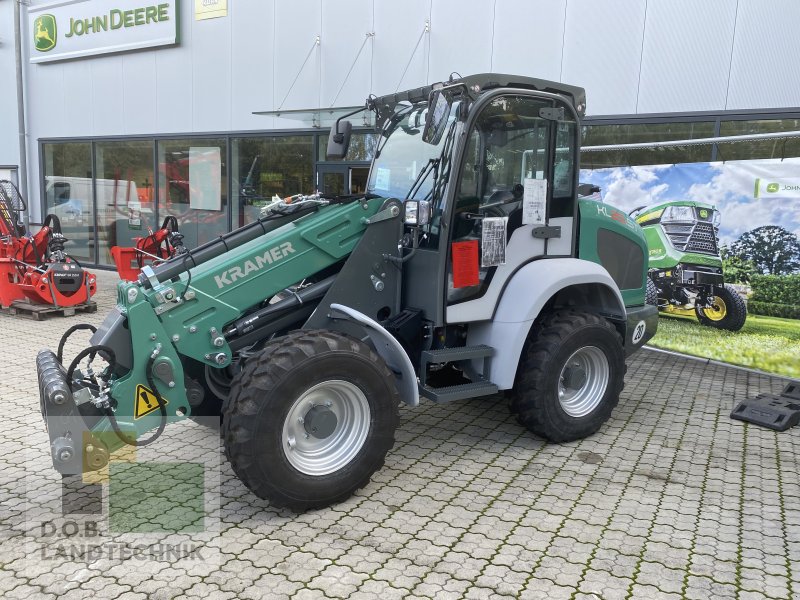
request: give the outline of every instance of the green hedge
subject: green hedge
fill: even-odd
[[[749,313],[758,315],[778,317],[792,319],[800,319],[800,306],[777,303],[763,302],[750,299],[747,304]]]
[[[779,276],[777,275],[754,275],[750,282],[753,292],[751,299],[762,303],[774,303],[788,305],[800,306],[800,274],[794,275]]]

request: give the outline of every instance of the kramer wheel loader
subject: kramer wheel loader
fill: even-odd
[[[145,266],[136,282],[119,282],[116,307],[92,336],[91,345],[63,366],[62,357],[43,349],[37,357],[41,405],[47,423],[54,467],[63,474],[102,468],[116,446],[149,444],[168,431],[166,423],[208,414],[221,416],[225,453],[236,475],[258,496],[298,511],[342,501],[368,482],[393,446],[399,403],[449,402],[505,392],[520,423],[532,432],[558,443],[597,433],[619,400],[628,356],[656,333],[657,309],[646,304],[647,248],[641,228],[628,216],[606,204],[577,200],[580,120],[585,110],[584,89],[554,82],[502,74],[480,74],[368,100],[364,110],[375,111],[381,131],[365,195],[338,197],[307,196],[272,205],[259,220],[156,266]],[[327,155],[341,158],[347,151],[352,124],[344,116],[332,128]]]

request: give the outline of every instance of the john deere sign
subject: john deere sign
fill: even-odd
[[[36,63],[60,60],[174,44],[178,42],[179,21],[178,14],[179,0],[111,0],[77,0],[69,2],[29,9],[31,28],[31,62]]]

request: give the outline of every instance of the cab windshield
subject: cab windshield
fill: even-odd
[[[450,137],[449,129],[436,145],[423,142],[422,137],[427,111],[427,103],[420,103],[412,106],[400,107],[394,118],[395,120],[384,132],[378,147],[368,183],[368,192],[381,196],[397,198],[403,200],[408,198],[413,190],[413,199],[425,199],[432,195],[432,191],[442,152]],[[448,129],[451,127],[457,113],[457,103],[454,103],[448,121]]]

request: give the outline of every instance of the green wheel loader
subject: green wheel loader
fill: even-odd
[[[655,305],[665,314],[695,316],[702,325],[733,331],[743,328],[747,314],[746,302],[732,286],[724,283],[722,263],[718,245],[718,230],[721,220],[721,214],[714,206],[696,201],[674,201],[649,207],[641,207],[632,211],[636,221],[644,230],[648,245],[649,277],[647,292],[647,303]]]
[[[577,200],[580,122],[585,110],[584,89],[559,83],[501,74],[481,74],[369,99],[364,109],[374,111],[381,129],[365,195],[341,197],[310,196],[270,205],[257,221],[143,272],[137,281],[119,283],[116,306],[92,336],[91,345],[72,358],[44,349],[38,356],[41,409],[46,418],[54,467],[64,475],[102,468],[118,446],[148,444],[169,433],[166,423],[209,414],[221,417],[225,452],[236,475],[258,496],[299,511],[340,501],[368,482],[393,446],[400,402],[413,408],[423,400],[443,403],[504,392],[522,426],[556,443],[593,435],[609,417],[622,391],[626,356],[640,348],[657,330],[657,309],[645,303],[647,245],[641,228],[627,215],[602,203]],[[341,117],[332,128],[327,155],[344,156],[352,125]]]

